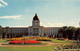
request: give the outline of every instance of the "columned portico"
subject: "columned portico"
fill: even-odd
[[[35,36],[39,35],[39,28],[33,28],[33,36]]]

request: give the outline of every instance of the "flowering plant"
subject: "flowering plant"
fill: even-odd
[[[15,40],[8,42],[11,44],[31,44],[42,43],[40,41],[32,40],[24,40],[26,41],[22,40]]]
[[[9,42],[11,44],[23,44],[24,42],[24,40],[14,40]]]
[[[51,41],[49,38],[45,37],[40,37],[38,38],[37,39],[37,40],[42,41]]]
[[[27,40],[23,43],[28,44],[30,44],[41,43],[40,41],[32,40]]]

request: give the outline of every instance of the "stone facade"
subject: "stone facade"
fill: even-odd
[[[40,26],[40,21],[36,13],[35,16],[33,18],[32,22],[32,26],[26,27],[1,27],[0,25],[0,37],[1,37],[5,38],[2,36],[6,36],[8,38],[16,37],[29,36],[53,36],[53,37],[57,35],[58,33],[58,31],[60,27],[48,27]]]

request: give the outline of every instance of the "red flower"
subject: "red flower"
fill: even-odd
[[[24,40],[13,40],[15,41],[10,41],[11,44],[20,44],[24,43]]]
[[[27,40],[24,42],[30,44],[41,43],[40,41],[32,40]]]
[[[25,43],[24,40],[13,40],[15,41],[10,41],[10,44],[23,44],[23,43],[27,44],[31,44],[42,43],[40,41],[32,40],[25,40]]]

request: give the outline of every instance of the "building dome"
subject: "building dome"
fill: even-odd
[[[39,19],[36,12],[35,15],[33,19],[34,20],[39,20]]]

